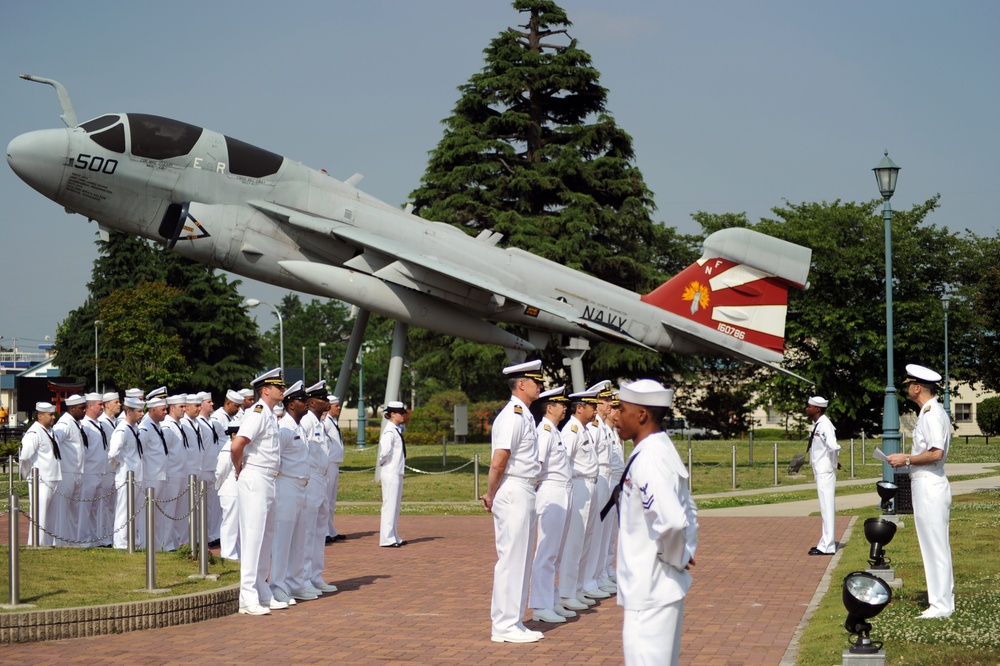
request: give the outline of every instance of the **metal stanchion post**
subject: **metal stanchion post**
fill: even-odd
[[[19,497],[11,492],[9,496],[9,600],[10,606],[18,606],[19,600]]]
[[[688,462],[687,460],[688,468],[688,487],[689,493],[692,489],[693,485],[693,450],[690,438],[688,440]]]
[[[13,495],[13,455],[9,455],[7,458],[8,486],[8,496]]]
[[[480,493],[479,486],[480,488],[479,477],[479,455],[477,452],[474,456],[474,499],[477,500],[480,498]]]
[[[198,553],[197,532],[197,514],[198,508],[196,503],[197,495],[197,476],[191,473],[188,478],[188,541],[191,551],[191,556],[194,557]]]
[[[156,575],[155,560],[155,553],[156,543],[154,526],[155,520],[155,494],[153,488],[147,488],[146,499],[146,589],[151,591],[156,589],[155,582]]]
[[[774,472],[774,485],[777,486],[779,482],[778,475],[778,444],[775,442],[773,445]]]
[[[754,461],[754,435],[752,430],[749,435],[749,463],[752,468]]]
[[[37,548],[40,544],[40,533],[39,524],[40,518],[39,493],[40,485],[38,468],[34,467],[31,471],[30,479],[31,487],[31,491],[30,510],[32,519],[30,526],[30,543]]]
[[[861,434],[862,448],[862,465],[866,465],[866,438],[865,433],[863,430]]]
[[[851,471],[851,478],[855,478],[855,445],[854,440],[855,439],[851,438],[850,443],[850,449]]]
[[[126,490],[127,538],[127,550],[129,554],[135,554],[136,527],[134,518],[135,510],[135,486],[134,471],[128,470],[126,477]]]
[[[736,448],[737,448],[734,444],[731,451],[732,469],[732,489],[736,490],[737,486],[736,477]]]
[[[207,503],[208,489],[207,481],[200,481],[199,509],[198,513],[199,517],[200,536],[199,543],[199,571],[201,576],[208,576],[208,523],[207,519],[208,509]]]

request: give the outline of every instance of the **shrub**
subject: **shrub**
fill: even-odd
[[[988,436],[994,436],[1000,433],[1000,397],[993,397],[986,399],[979,403],[977,410],[977,423],[982,433]]]

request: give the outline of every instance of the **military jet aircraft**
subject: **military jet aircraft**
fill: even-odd
[[[648,294],[637,294],[514,247],[499,248],[500,235],[485,230],[475,238],[450,225],[429,221],[374,198],[358,189],[359,174],[342,181],[298,162],[219,133],[176,120],[139,113],[108,113],[79,125],[65,88],[56,81],[22,74],[24,79],[52,85],[60,96],[66,128],[33,131],[14,138],[7,147],[8,164],[24,182],[61,206],[109,228],[155,240],[196,261],[289,289],[344,301],[399,321],[393,352],[398,368],[390,367],[397,389],[406,324],[503,347],[515,358],[546,345],[557,335],[569,360],[574,387],[583,390],[582,353],[592,341],[606,340],[662,352],[728,356],[774,367],[782,360],[788,288],[806,289],[811,250],[745,229],[725,229],[707,237],[701,259]],[[358,319],[347,358],[355,359],[368,316]],[[499,322],[515,325],[524,335],[494,325]]]

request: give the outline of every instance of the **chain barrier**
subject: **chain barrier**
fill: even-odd
[[[432,475],[438,475],[451,473],[460,470],[473,464],[475,460],[471,460],[466,463],[460,466],[453,469],[436,472],[430,472],[421,470],[405,465],[404,466],[406,469],[419,474]]]
[[[42,532],[60,542],[82,546],[89,546],[91,543],[111,538],[116,534],[127,527],[130,521],[134,521],[139,514],[145,507],[147,503],[143,502],[142,506],[137,509],[130,519],[125,521],[121,526],[114,529],[109,533],[87,541],[78,541],[71,539],[61,537],[54,533],[47,530],[39,524],[35,522],[28,512],[19,508],[19,513],[27,517],[30,525],[35,526]]]
[[[166,513],[160,505],[176,500],[189,493],[187,489],[173,500],[154,500],[154,505],[156,509],[160,514],[169,519],[175,521],[181,521],[186,519],[192,515],[197,509],[197,505],[200,501],[202,493],[195,492],[195,508],[193,509],[189,508],[188,511],[184,515],[177,517],[172,516]]]
[[[348,470],[340,469],[339,472],[340,474],[363,473],[372,472],[377,468],[373,467],[369,467],[371,468],[367,468],[359,470]]]
[[[115,487],[105,495],[91,499],[86,499],[71,497],[64,494],[58,491],[57,488],[46,481],[39,481],[51,490],[55,494],[63,498],[72,502],[78,502],[91,503],[100,501],[116,494],[125,487],[126,483],[123,483],[121,486]]]

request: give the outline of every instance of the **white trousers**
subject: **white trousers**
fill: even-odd
[[[157,495],[158,505],[162,512],[158,511],[156,517],[157,521],[156,530],[162,549],[169,551],[174,551],[183,543],[187,542],[187,518],[182,518],[188,514],[187,494],[181,495],[188,486],[188,478],[184,477],[167,477],[162,489],[162,496]],[[173,500],[165,503],[159,500]]]
[[[55,480],[47,481],[39,479],[39,515],[31,517],[39,524],[39,545],[46,546],[55,546],[55,538],[45,531],[59,535],[58,519],[61,507],[61,498],[56,493],[59,481]],[[33,529],[29,529],[28,545],[34,546],[32,537]],[[29,482],[29,509],[31,505],[31,486]]]
[[[70,542],[78,540],[78,528],[79,500],[83,474],[73,472],[63,472],[61,481],[54,482],[58,495],[50,505],[53,512],[53,522],[56,528],[52,530],[56,535],[53,546],[77,546],[78,544]]]
[[[154,543],[150,544],[146,543],[146,547],[158,552],[163,546],[163,524],[167,519],[158,511],[154,507],[153,512],[153,517]],[[146,515],[145,500],[147,488],[153,490],[155,500],[165,497],[164,492],[164,488],[166,481],[157,480],[151,481],[144,479],[142,485],[142,495],[141,502],[143,506],[143,515]],[[146,532],[148,527],[144,518],[143,541],[146,541]]]
[[[232,560],[240,560],[238,497],[225,495],[227,496],[219,496],[222,517],[220,528],[220,555],[223,559]]]
[[[336,501],[339,483],[340,466],[340,462],[331,462],[328,469],[326,489],[327,495],[325,504],[328,515],[327,536],[336,536],[339,534],[334,525]]]
[[[528,597],[528,585],[535,538],[535,492],[533,482],[506,476],[501,482],[494,499],[492,510],[495,532],[495,543],[498,559],[495,566],[491,606],[492,633],[496,634],[511,632],[523,626],[522,621]]]
[[[535,511],[537,522],[537,544],[532,565],[529,607],[535,609],[554,609],[559,600],[556,578],[560,556],[569,524],[569,511],[571,503],[572,482],[563,483],[546,481],[541,483],[536,492]]]
[[[952,496],[948,479],[943,476],[922,475],[917,477],[911,477],[911,490],[915,524],[925,572],[930,610],[942,613],[953,613],[955,606],[953,589],[954,585],[949,531]]]
[[[302,570],[296,578],[295,583],[300,588],[304,588],[308,582],[314,586],[318,583],[324,582],[326,536],[328,531],[329,520],[328,515],[328,477],[312,473],[307,490],[305,553]]]
[[[102,476],[96,496],[103,498],[98,502],[99,510],[96,515],[98,520],[96,530],[98,544],[104,546],[113,544],[114,519],[116,502],[115,481],[115,475],[111,472],[107,472]]]
[[[218,491],[215,486],[214,469],[210,478],[201,478],[207,482],[208,538],[210,542],[220,539],[221,523],[222,514]]]
[[[835,505],[836,471],[814,473],[816,481],[822,524],[822,531],[821,538],[816,547],[824,553],[836,553],[835,527],[836,509]]]
[[[595,589],[599,587],[606,563],[607,551],[607,522],[600,519],[600,512],[610,497],[610,476],[599,475],[597,479],[595,497],[591,502],[591,519],[593,526],[593,532],[590,540],[585,546],[583,566],[583,589]]]
[[[267,583],[274,530],[274,514],[275,480],[274,472],[250,465],[244,465],[237,481],[241,555],[240,564],[240,590],[239,607],[247,607],[259,604],[266,607],[272,599],[272,594]]]
[[[290,595],[294,591],[299,591],[294,580],[300,575],[303,567],[307,513],[307,480],[279,475],[275,481],[274,520],[274,534],[271,552],[270,585],[272,592],[279,589]]]
[[[402,540],[398,535],[398,526],[403,485],[403,474],[382,473],[381,477],[382,499],[380,533],[380,546],[389,546]]]
[[[127,483],[123,481],[115,496],[115,510],[112,530],[116,530],[113,537],[113,546],[117,549],[127,549],[128,543],[128,528],[126,524],[131,517],[128,511],[128,497],[129,489]],[[143,508],[142,483],[137,483],[134,488],[133,499],[133,506],[136,513],[135,520],[135,548],[144,548],[145,532],[145,512]]]
[[[101,508],[99,501],[94,501],[98,496],[98,492],[102,478],[100,475],[86,473],[81,475],[81,483],[79,495],[80,501],[75,504],[76,512],[76,539],[82,542],[79,546],[86,547],[95,546],[98,535],[98,527]]]
[[[572,481],[571,505],[568,528],[559,567],[559,597],[564,598],[575,598],[582,590],[582,559],[591,511],[590,507],[595,488],[595,481],[575,476]],[[589,531],[592,535],[592,524]]]
[[[644,610],[624,610],[623,631],[623,654],[625,666],[675,666],[679,661],[681,642],[684,598],[667,606]]]

